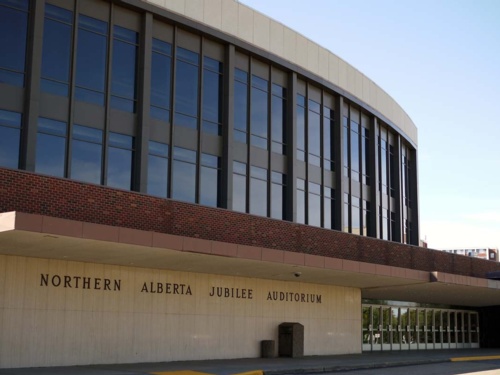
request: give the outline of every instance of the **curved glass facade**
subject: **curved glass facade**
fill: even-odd
[[[0,117],[0,166],[65,178],[199,204],[409,244],[418,245],[417,154],[415,146],[397,131],[397,125],[385,123],[362,105],[325,86],[315,75],[282,64],[268,52],[252,50],[232,37],[193,29],[188,22],[173,21],[145,9],[140,1],[122,7],[120,3],[99,0],[68,0],[0,0],[0,39]]]

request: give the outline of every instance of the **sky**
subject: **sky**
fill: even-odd
[[[500,247],[500,95],[500,0],[239,0],[243,3],[291,28],[337,55],[362,72],[388,93],[406,111],[418,128],[418,146],[420,238],[427,241],[430,248],[438,249]]]

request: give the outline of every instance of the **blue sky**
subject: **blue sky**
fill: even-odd
[[[241,0],[239,1],[290,27],[339,56],[358,69],[379,85],[405,109],[418,128],[420,220],[421,238],[428,241],[431,248],[500,247],[500,92],[500,0],[342,0]]]

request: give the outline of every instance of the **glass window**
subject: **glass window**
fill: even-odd
[[[252,75],[251,106],[251,117],[250,121],[251,131],[251,145],[264,149],[268,148],[267,142],[268,138],[268,94],[267,81],[259,77]]]
[[[171,79],[172,62],[171,59],[171,44],[157,39],[153,39],[153,45],[151,75],[151,117],[168,122],[170,121]]]
[[[326,187],[324,189],[324,218],[323,227],[329,229],[335,229],[335,208],[334,189]]]
[[[362,165],[361,168],[363,179],[363,184],[370,185],[370,180],[368,170],[370,160],[369,149],[369,131],[366,127],[362,127],[361,150],[361,161]]]
[[[0,5],[0,83],[4,83],[22,87],[24,83],[25,60],[26,54],[27,30],[28,18],[28,8],[29,4],[28,0],[21,0],[17,1],[3,1]]]
[[[278,85],[273,83],[272,86],[271,120],[271,129],[272,145],[271,147],[272,151],[283,155],[286,151],[285,149],[286,137],[286,89]]]
[[[78,43],[76,69],[76,78],[75,99],[99,105],[104,105],[106,78],[107,52],[108,23],[83,15],[79,15]]]
[[[247,174],[247,164],[235,161],[233,163],[233,211],[246,212],[246,208]]]
[[[205,132],[216,135],[222,135],[222,97],[223,81],[222,70],[223,66],[221,62],[204,56],[203,87],[203,125],[202,130]]]
[[[297,223],[305,224],[305,215],[306,209],[305,194],[305,180],[298,178],[297,179],[297,192],[296,190],[297,196]]]
[[[234,103],[234,140],[243,143],[247,144],[247,136],[248,128],[247,130],[248,106],[248,85],[247,83],[248,77],[247,73],[238,69],[235,69],[235,79],[234,88],[235,92]]]
[[[321,195],[320,197],[321,186],[315,183],[309,182],[308,187],[309,187],[308,204],[308,224],[314,226],[321,226]]]
[[[110,132],[109,135],[108,161],[107,166],[107,185],[113,187],[128,190],[132,190],[132,178],[134,149],[134,137],[126,135]]]
[[[70,68],[72,44],[73,18],[73,14],[71,11],[48,4],[46,3],[43,39],[43,49],[41,75],[42,76],[41,87],[42,91],[62,96],[68,96],[68,83],[70,79]]]
[[[271,174],[271,212],[271,217],[277,219],[283,220],[286,216],[286,206],[285,202],[286,192],[286,175],[278,172],[272,171]]]
[[[360,198],[356,197],[351,197],[351,233],[355,234],[359,234],[361,233],[361,229],[360,206]]]
[[[0,110],[0,166],[4,167],[17,169],[19,165],[20,138],[21,130],[21,114],[15,112]]]
[[[262,216],[267,216],[267,169],[262,168],[254,166],[251,166],[250,171],[250,175],[251,179],[250,184],[250,213]]]
[[[221,179],[221,158],[215,155],[203,154],[201,155],[200,186],[200,203],[204,205],[215,207],[220,207],[221,205],[220,195]]]
[[[35,172],[58,177],[65,177],[66,146],[67,124],[63,122],[45,118],[38,118],[38,128],[36,149]]]
[[[111,106],[122,111],[135,112],[136,108],[135,102],[137,98],[136,81],[137,73],[136,66],[137,68],[138,33],[116,25],[114,27],[113,54],[111,92]]]
[[[334,140],[333,138],[335,133],[334,130],[334,111],[326,106],[322,108],[324,113],[323,122],[323,149],[324,165],[324,169],[334,171],[334,157],[333,150]]]
[[[101,184],[102,156],[102,146],[103,132],[102,130],[76,125],[73,126],[71,168],[71,178],[77,180],[97,184]]]
[[[344,192],[343,203],[343,226],[342,228],[343,232],[349,232],[350,227],[349,223],[350,219],[349,200],[349,194],[345,193]]]
[[[381,190],[383,194],[387,194],[387,143],[385,140],[381,139],[381,147],[380,168],[381,174],[380,178],[381,184]]]
[[[297,93],[297,120],[296,118],[297,124],[297,159],[301,161],[305,161],[305,130],[305,97]]]
[[[321,134],[320,133],[320,104],[312,100],[309,100],[308,125],[308,163],[320,167]]]
[[[149,141],[148,148],[148,173],[147,194],[165,198],[168,196],[168,170],[169,166],[168,161],[169,145],[153,141]]]
[[[355,181],[359,181],[360,150],[359,149],[359,124],[351,120],[350,147],[350,152],[351,160],[350,158],[351,174],[351,179]]]
[[[196,202],[196,166],[197,152],[195,151],[178,147],[174,147],[173,152],[173,165],[172,186],[173,184],[172,199],[194,203]]]
[[[175,109],[176,113],[175,124],[181,126],[197,129],[198,105],[198,90],[199,86],[198,59],[198,54],[179,47],[177,50],[176,83],[175,94]],[[190,118],[190,120],[177,116],[178,113]]]
[[[343,120],[343,160],[344,172],[344,176],[349,176],[349,138],[348,119],[344,115]]]
[[[362,219],[363,221],[363,226],[361,234],[366,236],[370,236],[372,233],[370,219],[370,213],[371,209],[370,202],[365,200],[362,201],[363,205],[362,209],[363,211]]]

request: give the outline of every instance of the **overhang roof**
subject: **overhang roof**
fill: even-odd
[[[500,281],[434,272],[429,272],[272,249],[227,243],[139,230],[16,212],[0,213],[0,254],[126,266],[200,273],[205,273],[305,283],[321,284],[360,288],[363,298],[428,303],[435,303],[462,306],[481,306],[498,305],[500,300]],[[302,273],[296,278],[295,273]]]

